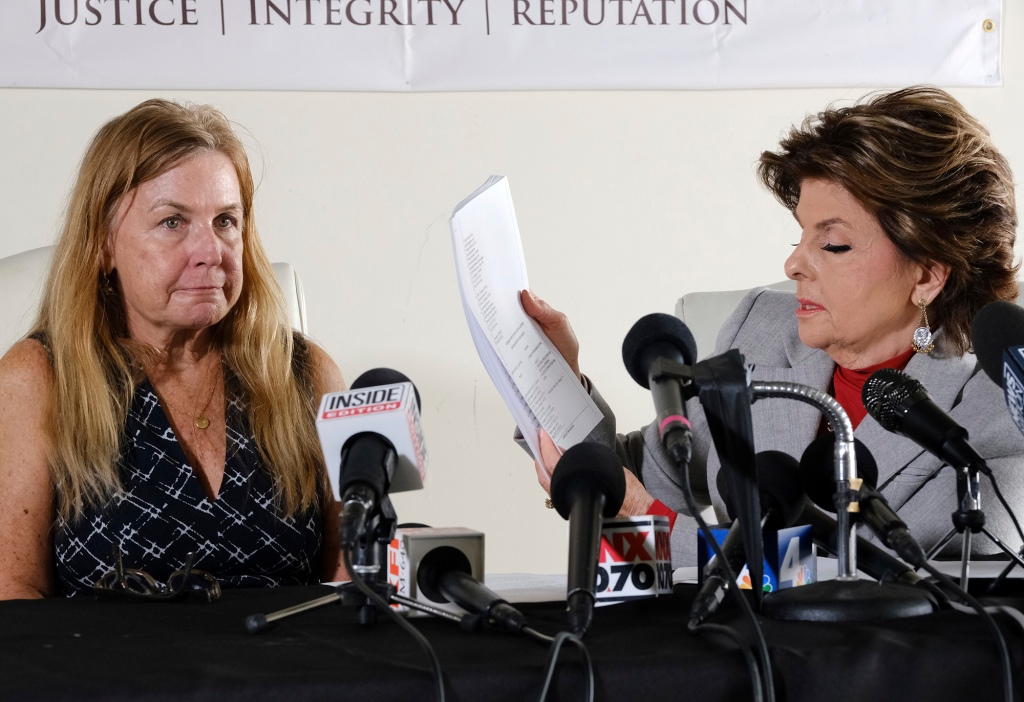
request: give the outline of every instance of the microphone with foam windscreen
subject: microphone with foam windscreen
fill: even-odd
[[[984,473],[989,472],[984,460],[968,441],[968,431],[935,404],[919,381],[901,370],[886,368],[874,372],[864,384],[862,391],[862,401],[869,414],[886,430],[905,436],[955,468],[975,468]]]
[[[759,497],[764,528],[777,530],[787,528],[797,523],[805,502],[804,490],[799,478],[799,469],[796,461],[788,454],[778,451],[762,451],[755,454],[758,476]],[[729,482],[720,470],[716,478],[716,483],[730,519],[735,519],[736,515]]]
[[[691,429],[685,414],[685,400],[699,393],[712,438],[726,472],[735,484],[736,500],[743,515],[738,529],[746,552],[751,554],[751,577],[756,580],[762,577],[760,513],[758,508],[750,411],[749,374],[742,355],[735,349],[693,365],[697,355],[696,345],[691,332],[682,321],[671,315],[656,313],[643,317],[634,324],[624,339],[622,350],[624,364],[634,381],[651,391],[657,414],[656,419],[661,445],[683,473],[681,483],[690,510],[698,510],[689,492],[687,471],[691,456]],[[762,592],[755,590],[755,605],[760,606]]]
[[[626,493],[624,470],[614,451],[600,444],[586,442],[570,447],[559,459],[551,478],[551,500],[559,515],[570,522],[568,570],[567,575],[567,608],[571,632],[581,637],[590,626],[595,598],[594,592],[601,536],[602,519],[614,517],[620,509]]]
[[[755,454],[758,476],[759,494],[762,518],[761,528],[777,530],[786,528],[796,524],[806,500],[797,477],[795,460],[786,454],[775,451],[766,451]],[[729,586],[728,571],[717,557],[705,567],[704,582],[691,607],[690,621],[696,625],[702,622],[715,611],[724,598],[724,593]],[[720,546],[722,555],[734,575],[740,572],[747,561],[739,523],[734,522]],[[736,518],[729,482],[724,471],[720,471],[716,479],[717,485],[731,520]]]
[[[775,592],[765,599],[765,613],[776,618],[817,621],[855,621],[911,617],[933,612],[937,604],[928,592],[901,586],[919,584],[922,580],[909,566],[858,535],[855,539],[858,568],[879,582],[873,583],[852,578],[823,581]],[[774,451],[758,454],[759,487],[766,512],[782,496],[791,503],[795,492],[801,493],[799,514],[792,523],[810,525],[814,544],[830,553],[838,554],[840,544],[846,544],[847,538],[836,521],[804,497],[800,477],[803,464],[818,455],[818,472],[832,463],[831,445],[824,447],[812,443],[801,462],[787,454]],[[868,453],[864,458],[857,457],[858,467],[864,459],[868,471],[878,472]],[[828,506],[833,502],[831,492],[827,492],[824,501]]]
[[[803,491],[811,501],[826,512],[836,513],[837,486],[833,465],[835,435],[830,432],[819,436],[807,446],[800,458],[796,478]],[[858,477],[865,483],[872,486],[877,485],[878,469],[872,454],[860,440],[854,438],[854,448]]]
[[[921,567],[927,560],[925,552],[911,535],[907,526],[878,491],[874,487],[878,474],[877,464],[867,447],[858,440],[854,441],[858,468],[863,477],[859,486],[851,484],[852,498],[841,502],[857,502],[855,514],[882,542],[914,566]],[[835,483],[829,489],[821,478],[823,466],[831,455],[835,437],[821,435],[806,448],[799,463],[801,481],[808,496],[819,508],[835,512],[837,501],[835,497]]]
[[[811,527],[813,541],[828,553],[835,554],[838,548],[838,523],[824,511],[834,511],[832,495],[835,490],[835,482],[830,471],[821,470],[831,465],[834,438],[813,442],[803,454],[800,462],[788,454],[774,451],[758,453],[759,479],[763,509],[768,513],[774,504],[795,504],[800,512],[785,524],[806,524]],[[914,584],[922,580],[910,566],[865,539],[857,537],[858,569],[880,582],[898,581],[908,584]],[[872,482],[877,480],[877,468],[869,453],[857,457],[858,469],[863,465]],[[817,471],[810,471],[805,465],[811,466],[811,459],[817,460]],[[816,497],[805,499],[804,490],[816,492]],[[814,476],[824,475],[827,479],[807,476],[813,472]]]
[[[922,579],[911,566],[873,543],[857,535],[857,566],[859,570],[880,582],[899,582],[910,585],[918,584]],[[836,520],[808,500],[796,523],[811,525],[813,540],[819,547],[831,554],[835,554],[837,549],[838,526]]]
[[[677,463],[686,464],[690,457],[690,423],[686,417],[685,406],[686,393],[679,372],[696,361],[697,351],[693,335],[682,321],[671,315],[656,312],[637,321],[626,335],[622,347],[622,355],[625,366],[631,377],[642,387],[650,389],[655,406],[660,439],[667,452]]]
[[[988,377],[1004,390],[1004,397],[1012,420],[1020,432],[1024,435],[1024,309],[1013,303],[1005,301],[992,301],[983,306],[976,315],[972,324],[972,342],[977,358]]]

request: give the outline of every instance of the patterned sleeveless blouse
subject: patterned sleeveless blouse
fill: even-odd
[[[183,566],[188,552],[195,552],[194,568],[213,573],[224,588],[310,584],[319,582],[322,540],[322,514],[317,508],[285,519],[274,509],[275,485],[264,468],[249,426],[240,381],[225,368],[226,463],[219,495],[210,500],[189,463],[148,380],[138,385],[126,423],[122,447],[121,490],[102,508],[87,508],[82,517],[70,522],[58,519],[54,532],[55,570],[58,586],[68,596],[89,594],[94,583],[113,568],[113,544],[118,543],[125,568],[142,570],[164,583],[173,571]]]

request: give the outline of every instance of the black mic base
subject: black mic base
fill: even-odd
[[[938,606],[931,594],[919,588],[896,583],[880,583],[864,580],[829,580],[778,591],[764,596],[762,611],[763,615],[773,619],[803,621],[842,622],[899,619],[926,615],[935,612]]]

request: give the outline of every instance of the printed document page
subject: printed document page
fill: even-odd
[[[537,323],[525,313],[519,300],[519,291],[529,287],[523,251],[507,178],[503,176],[491,176],[480,188],[456,206],[450,221],[457,273],[464,310],[478,354],[535,456],[539,455],[538,432],[542,426],[562,450],[583,440],[602,418],[601,413],[563,358],[543,333]]]

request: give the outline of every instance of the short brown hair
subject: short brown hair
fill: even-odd
[[[792,212],[798,204],[802,182],[808,178],[828,180],[841,185],[874,214],[898,251],[912,262],[936,262],[950,266],[950,277],[928,312],[933,323],[943,325],[949,341],[958,353],[969,351],[971,319],[985,303],[995,300],[1014,300],[1018,294],[1013,251],[1017,221],[1012,173],[1008,163],[992,143],[988,132],[956,99],[936,87],[919,86],[872,95],[850,107],[831,107],[807,118],[780,142],[778,151],[761,153],[758,170],[760,181]]]

